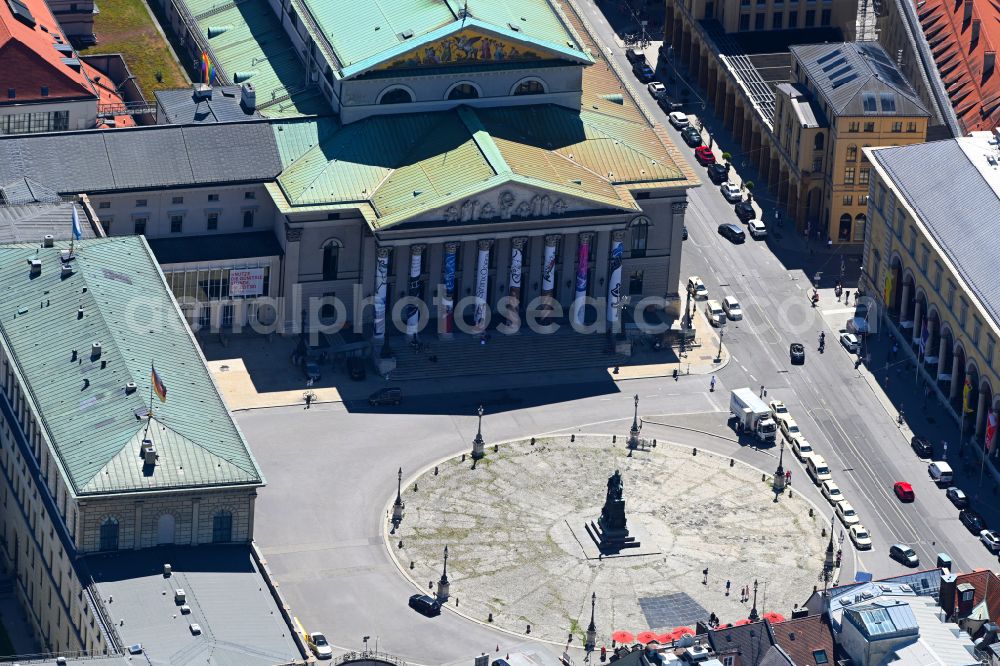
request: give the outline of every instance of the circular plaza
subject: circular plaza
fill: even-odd
[[[793,488],[774,503],[770,474],[718,455],[659,441],[656,447],[629,453],[623,437],[578,435],[513,441],[486,447],[486,456],[474,465],[469,455],[448,459],[406,483],[401,496],[406,507],[400,524],[386,536],[400,569],[425,593],[436,594],[447,548],[448,606],[464,616],[524,635],[565,643],[570,634],[574,644],[581,645],[590,620],[592,595],[596,594],[595,616],[599,644],[610,644],[613,631],[663,633],[716,615],[723,624],[748,618],[754,605],[753,586],[757,581],[756,608],[759,616],[772,611],[785,615],[808,598],[818,581],[827,542],[821,533],[826,523]],[[601,544],[604,511],[615,494],[625,501],[626,545],[610,549]]]

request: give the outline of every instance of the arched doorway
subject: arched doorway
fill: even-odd
[[[949,399],[956,411],[960,410],[962,401],[964,384],[966,377],[966,359],[964,348],[960,345],[956,345],[953,352],[951,386],[949,394]]]
[[[846,213],[840,217],[838,229],[838,241],[847,241],[850,237],[852,225],[852,217]]]
[[[807,197],[807,219],[811,228],[814,228],[819,219],[822,199],[822,191],[820,187],[814,187],[809,190]]]
[[[164,513],[159,517],[157,525],[157,545],[169,544],[173,544],[175,540],[175,519],[173,515],[169,513]]]
[[[936,373],[937,379],[950,385],[954,350],[954,341],[949,328],[941,328],[937,313],[932,311],[930,316],[932,325],[939,333],[934,336],[935,342],[931,347],[929,353],[933,353],[937,364]]]
[[[989,411],[993,401],[993,394],[991,384],[984,378],[980,384],[978,393],[977,408],[975,420],[975,441],[979,443],[984,443],[984,440],[988,418]]]
[[[899,309],[901,297],[901,289],[902,267],[901,262],[898,256],[893,256],[890,261],[890,269],[886,276],[884,284],[881,286],[882,292],[882,296],[885,302],[888,313],[892,318],[898,320]]]

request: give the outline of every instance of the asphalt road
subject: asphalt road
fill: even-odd
[[[415,663],[446,665],[497,647],[506,652],[525,640],[446,612],[434,620],[421,617],[406,607],[406,598],[416,590],[395,568],[381,537],[387,502],[395,495],[396,469],[402,467],[407,477],[470,446],[476,427],[474,408],[484,398],[497,404],[483,422],[487,442],[557,431],[625,432],[631,419],[632,393],[639,393],[647,433],[737,456],[768,471],[774,468],[776,452],[740,447],[726,426],[729,388],[765,385],[769,397],[784,400],[815,449],[829,461],[836,480],[873,535],[875,548],[859,556],[856,567],[881,577],[907,571],[886,556],[890,542],[912,544],[924,566],[933,566],[936,552],[948,551],[960,570],[996,566],[996,561],[957,520],[957,512],[926,476],[926,461],[917,460],[878,389],[854,368],[853,358],[836,345],[836,332],[848,315],[828,299],[814,310],[806,298],[814,270],[839,271],[840,255],[811,254],[800,240],[789,237],[734,246],[715,233],[720,221],[736,221],[732,208],[706,179],[704,187],[692,191],[687,221],[690,233],[683,256],[683,275],[700,274],[713,297],[734,294],[743,305],[744,320],[728,324],[724,338],[734,358],[719,375],[720,386],[711,394],[706,376],[636,380],[613,385],[552,387],[511,392],[466,392],[408,401],[404,408],[383,413],[350,412],[340,404],[261,410],[237,415],[268,480],[257,502],[256,536],[289,604],[308,630],[324,630],[333,643],[348,649],[360,649],[363,636],[379,637],[379,647]],[[587,16],[626,73],[631,72],[604,18],[588,4]],[[805,493],[830,514],[797,461],[785,456],[793,471],[793,488]],[[916,502],[902,505],[891,492],[896,480],[910,480],[916,491]],[[787,346],[794,340],[807,344],[806,364],[791,366]],[[826,354],[817,353],[815,342],[820,329],[828,332]],[[685,156],[691,154],[672,127],[668,129]],[[758,186],[758,200],[769,201],[769,194]],[[666,127],[665,116],[650,102],[654,113]],[[717,126],[714,118],[702,118],[707,127]]]

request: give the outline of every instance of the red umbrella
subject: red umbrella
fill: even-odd
[[[634,640],[634,635],[627,631],[622,630],[612,633],[612,640],[622,644],[630,643]]]
[[[751,620],[747,619],[742,619],[735,622],[735,626],[740,626],[744,625],[752,623],[751,622]]]
[[[674,632],[671,632],[658,635],[657,640],[660,644],[667,644],[673,642],[677,637]]]
[[[763,614],[763,618],[766,619],[772,623],[779,623],[785,621],[785,617],[777,612],[767,612]]]
[[[644,645],[657,640],[658,636],[655,632],[649,631],[646,631],[639,633],[636,639],[638,643],[640,643]]]
[[[694,636],[696,631],[688,627],[677,627],[672,632],[679,638],[686,634]]]

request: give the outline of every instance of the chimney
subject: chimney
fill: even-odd
[[[972,48],[975,48],[979,40],[981,28],[981,19],[974,19],[972,23],[971,42]]]
[[[943,610],[949,617],[954,610],[955,606],[955,582],[957,578],[956,574],[950,573],[942,573],[940,583],[938,603]]]
[[[974,586],[968,583],[963,583],[956,586],[956,599],[957,613],[958,617],[966,617],[972,612],[975,594],[975,590]],[[970,596],[969,592],[973,593]]]
[[[983,68],[983,79],[984,81],[990,77],[994,73],[996,55],[995,51],[987,51],[984,53]]]
[[[34,259],[29,260],[30,270],[30,276],[36,276],[41,274],[42,264],[41,260],[37,258],[32,258]]]
[[[974,0],[964,0],[963,23],[963,27],[968,25],[972,19],[973,9],[973,4]]]
[[[256,111],[256,92],[253,84],[249,82],[242,83],[241,92],[241,106],[249,113]]]
[[[102,344],[97,341],[92,343],[91,359],[94,360],[100,358],[102,351]]]
[[[54,243],[54,236],[51,234],[46,234],[43,239],[43,247],[48,248],[52,248]]]

